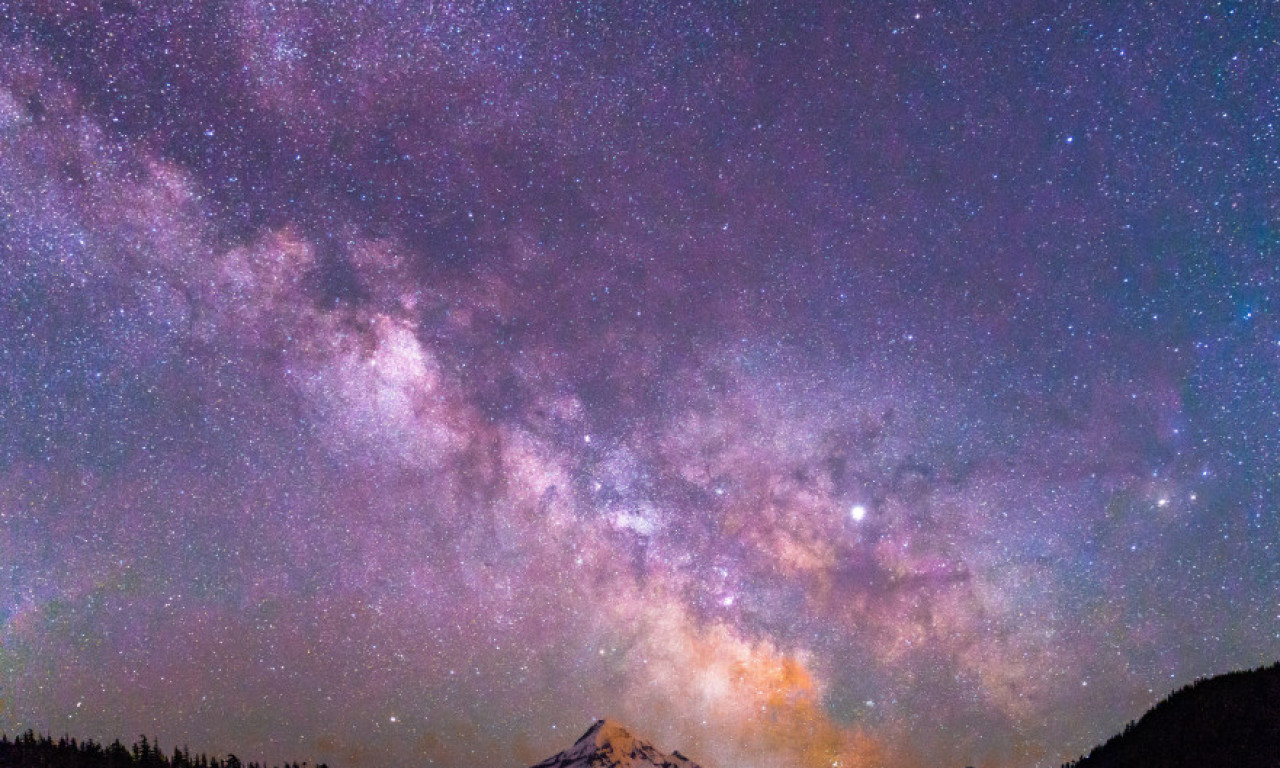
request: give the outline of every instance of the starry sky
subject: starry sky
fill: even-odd
[[[1081,754],[1181,684],[1280,659],[1280,12],[1273,3],[522,2],[0,0],[0,730],[136,739],[261,760],[324,760],[338,768],[520,768],[566,747],[597,717],[608,716],[711,767],[1052,766]]]

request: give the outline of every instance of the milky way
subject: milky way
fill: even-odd
[[[323,760],[341,768],[527,766],[566,746],[604,715],[710,766],[1051,765],[1076,756],[1191,679],[1280,658],[1280,17],[1274,4],[722,3],[258,2],[131,3],[0,1],[0,730],[135,739],[262,760]]]

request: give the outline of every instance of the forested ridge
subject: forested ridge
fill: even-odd
[[[1269,666],[1202,679],[1181,688],[1156,705],[1136,721],[1130,721],[1123,731],[1078,760],[1067,764],[1062,768],[1211,768],[1217,766],[1236,768],[1280,768],[1280,662]]]
[[[178,747],[167,753],[153,740],[144,736],[127,748],[118,739],[105,746],[91,740],[78,741],[73,737],[63,736],[55,740],[49,735],[39,735],[29,730],[12,739],[6,734],[0,736],[0,768],[268,768],[256,762],[245,763],[233,753],[225,757],[209,756],[203,753],[194,755],[186,748]],[[325,763],[315,764],[292,762],[270,768],[329,768]]]

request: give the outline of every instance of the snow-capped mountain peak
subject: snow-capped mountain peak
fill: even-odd
[[[677,751],[669,754],[660,751],[650,744],[638,738],[622,725],[610,720],[597,720],[573,746],[538,764],[532,768],[648,768],[655,765],[664,768],[701,768]]]

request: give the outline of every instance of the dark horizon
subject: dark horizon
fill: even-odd
[[[1063,764],[1060,768],[1139,768],[1152,765],[1197,767],[1208,765],[1229,765],[1235,768],[1269,768],[1280,751],[1280,727],[1275,719],[1280,710],[1280,660],[1271,665],[1204,678],[1179,688],[1087,754]],[[7,768],[265,768],[259,761],[243,760],[234,753],[223,756],[195,753],[186,745],[166,751],[157,740],[142,736],[128,748],[118,738],[109,744],[64,735],[57,739],[28,730],[12,739],[0,732],[0,766]],[[600,765],[649,766],[703,768],[675,748],[668,753],[617,721],[597,719],[565,749],[550,756],[530,768],[589,768]],[[305,768],[310,762],[293,760],[277,768]],[[315,768],[329,768],[321,762]]]
[[[275,764],[304,757],[340,768],[529,766],[564,747],[564,734],[605,715],[720,768],[852,768],[857,765],[1060,766],[1191,680],[1280,659],[1280,135],[1280,14],[1269,4],[1144,4],[642,3],[236,0],[143,4],[122,0],[0,2],[0,732],[65,731],[107,741],[137,733]]]

